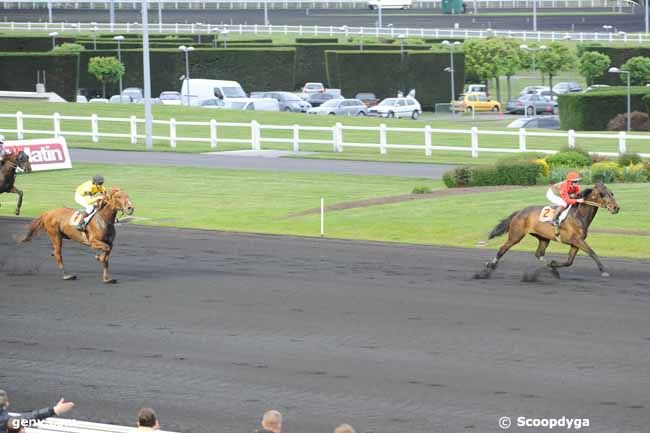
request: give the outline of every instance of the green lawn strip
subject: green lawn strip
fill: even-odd
[[[243,170],[228,170],[117,165],[76,164],[74,170],[36,173],[20,176],[18,184],[25,192],[23,216],[35,216],[48,209],[65,205],[74,206],[73,191],[78,184],[100,171],[106,178],[108,185],[119,185],[129,192],[136,208],[137,222],[146,225],[226,230],[293,235],[319,236],[319,215],[286,218],[288,214],[318,207],[322,196],[328,205],[340,202],[410,193],[414,186],[424,185],[436,189],[444,188],[439,181],[393,177],[276,172]],[[499,192],[451,196],[330,212],[326,215],[326,233],[327,237],[474,247],[500,219],[527,205],[545,203],[545,186]],[[650,221],[647,217],[647,203],[650,198],[650,184],[610,185],[623,210],[617,216],[600,211],[592,227],[650,231]],[[591,233],[589,242],[600,255],[649,258],[648,238],[624,234]],[[16,196],[5,194],[0,197],[0,215],[11,216]],[[502,238],[490,242],[489,248],[497,248],[503,242]],[[532,249],[534,245],[527,241],[518,249]],[[553,247],[554,252],[565,252],[566,247]]]
[[[253,119],[264,125],[291,125],[332,127],[337,122],[349,126],[365,126],[376,127],[384,122],[388,127],[407,128],[422,128],[427,124],[434,128],[469,131],[473,125],[479,129],[479,147],[490,148],[519,149],[519,140],[517,135],[503,136],[480,134],[481,130],[507,131],[514,135],[518,130],[504,128],[512,120],[506,119],[489,120],[480,116],[473,120],[467,116],[459,116],[456,121],[449,118],[423,121],[324,116],[313,116],[304,114],[218,110],[172,106],[154,106],[154,119],[165,120],[174,118],[178,121],[209,122],[213,118],[220,122],[249,124]],[[424,146],[425,140],[423,132],[405,132],[388,130],[386,143],[417,145],[423,148],[415,150],[388,149],[387,155],[379,155],[379,148],[361,148],[347,145],[342,153],[333,154],[332,131],[300,131],[303,139],[322,140],[323,144],[301,144],[302,151],[319,152],[316,156],[321,158],[401,161],[443,163],[485,163],[494,161],[500,155],[481,151],[479,159],[473,159],[469,152],[434,150],[431,157],[425,157]],[[101,117],[127,118],[133,115],[141,119],[143,108],[139,105],[88,104],[47,104],[27,102],[0,104],[0,113],[51,114],[58,112],[63,116],[89,116],[94,113]],[[209,141],[209,126],[177,125],[177,137],[203,138],[206,142],[194,142],[181,139],[177,140],[176,152],[199,152],[250,149],[251,135],[250,126],[219,126],[217,133],[220,139],[244,140],[244,142],[220,142],[217,149],[211,149]],[[62,120],[62,130],[71,147],[118,150],[145,150],[143,140],[139,138],[137,144],[131,144],[129,138],[101,137],[98,143],[92,143],[91,138],[66,135],[65,131],[90,131],[90,121],[72,120]],[[261,129],[262,149],[291,150],[292,130]],[[470,147],[470,135],[449,132],[434,132],[432,136],[432,146]],[[567,143],[567,137],[527,137],[527,148],[541,150],[556,150]],[[344,130],[343,139],[345,143],[377,144],[379,140],[379,131]],[[618,142],[614,136],[612,139],[577,139],[578,143],[593,151],[617,152]],[[99,121],[99,132],[129,134],[130,128],[128,123]],[[43,119],[24,119],[24,129],[52,130],[52,121]],[[629,146],[631,151],[650,153],[650,142],[646,140],[631,140]],[[168,140],[154,140],[154,149],[158,151],[173,151]],[[154,124],[154,135],[169,136],[169,125]],[[0,118],[0,128],[15,128],[15,119]],[[138,123],[138,134],[144,134],[144,124]],[[268,138],[287,140],[281,143],[269,142]],[[45,135],[25,134],[26,138],[42,137]],[[13,139],[15,134],[5,133],[6,138]]]

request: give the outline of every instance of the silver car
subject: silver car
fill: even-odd
[[[308,114],[325,115],[336,115],[359,116],[366,116],[368,113],[368,109],[362,101],[357,99],[331,99],[316,107],[312,108],[307,111]]]

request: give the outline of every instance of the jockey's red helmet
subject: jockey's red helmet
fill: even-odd
[[[572,171],[568,173],[566,177],[566,181],[571,182],[576,182],[581,180],[579,173],[575,171]]]

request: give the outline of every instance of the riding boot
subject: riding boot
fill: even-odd
[[[560,225],[560,218],[565,209],[564,207],[558,207],[558,208],[551,223],[557,229],[559,229]]]
[[[77,229],[81,231],[85,231],[86,227],[86,223],[85,219],[88,217],[88,213],[84,211],[81,216],[79,223],[77,225]]]

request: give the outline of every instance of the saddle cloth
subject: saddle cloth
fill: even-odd
[[[539,221],[542,222],[552,222],[558,210],[559,209],[555,206],[545,206],[541,211],[539,215]]]
[[[74,226],[76,226],[81,222],[83,213],[79,210],[76,210],[72,215],[69,221],[69,225]]]

